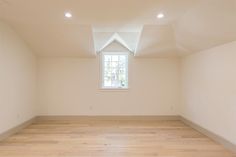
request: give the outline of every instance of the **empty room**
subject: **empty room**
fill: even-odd
[[[0,0],[0,157],[236,157],[236,0]]]

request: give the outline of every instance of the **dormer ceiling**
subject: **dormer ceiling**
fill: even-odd
[[[62,56],[71,57],[95,57],[99,51],[116,51],[127,50],[132,52],[138,57],[176,57],[201,51],[209,48],[236,40],[236,0],[101,0],[97,1],[93,0],[0,0],[0,19],[10,24],[27,43],[38,56],[53,56],[58,57]],[[68,11],[72,14],[72,18],[65,18],[63,14]],[[159,13],[164,14],[164,18],[156,18]]]
[[[94,37],[93,35],[94,40],[95,50],[97,53],[104,51],[107,47],[111,47],[109,48],[112,49],[112,45],[117,45],[118,43],[120,47],[125,48],[126,49],[122,51],[128,51],[135,54],[136,52],[137,47],[139,39],[140,33],[141,32],[118,32],[114,33],[110,32],[94,32]],[[116,51],[121,51],[116,47],[114,47],[113,51],[118,52]]]

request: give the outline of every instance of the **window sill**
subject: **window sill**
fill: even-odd
[[[100,88],[99,90],[103,92],[124,92],[122,91],[126,92],[130,89],[128,88]]]

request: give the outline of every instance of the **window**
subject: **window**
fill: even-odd
[[[109,89],[121,89],[128,88],[128,54],[126,53],[104,53],[103,51],[102,56],[102,88]]]

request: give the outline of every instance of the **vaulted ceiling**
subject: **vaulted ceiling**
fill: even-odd
[[[119,50],[119,44],[133,51],[137,57],[176,57],[196,52],[236,40],[236,0],[0,0],[0,19],[10,24],[22,37],[38,56],[65,56],[88,57],[94,57],[101,50],[111,51]],[[70,11],[74,17],[68,19],[63,16],[66,11]],[[166,16],[161,19],[156,18],[158,13],[162,13]]]

